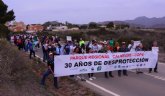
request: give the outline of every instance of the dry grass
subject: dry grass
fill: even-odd
[[[10,44],[3,40],[1,40],[0,43],[0,96],[52,96],[54,95],[50,92],[46,92],[48,91],[46,90],[40,86],[38,82],[39,80],[34,73],[30,70],[29,65],[34,63],[28,59],[23,53],[18,51],[16,47],[10,45]]]
[[[34,60],[29,60],[29,56],[23,52],[19,51],[18,50],[15,46],[13,46],[5,41],[6,40],[0,40],[0,96],[100,96],[89,90],[89,89],[82,86],[73,80],[69,79],[66,77],[60,78],[60,80],[59,81],[61,89],[60,87],[58,90],[54,88],[53,83],[53,79],[52,81],[53,76],[52,75],[50,76],[49,77],[46,82],[47,85],[44,87],[39,84],[41,77],[43,73],[46,69],[45,64],[44,64],[37,58],[32,59]]]

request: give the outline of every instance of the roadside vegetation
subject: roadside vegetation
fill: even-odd
[[[43,36],[44,35],[49,36],[56,35],[60,37],[61,39],[66,40],[66,36],[73,36],[71,37],[75,40],[80,40],[78,39],[83,38],[85,41],[89,41],[94,39],[97,40],[110,40],[111,38],[120,43],[123,41],[124,41],[128,44],[129,44],[131,40],[138,40],[142,41],[143,44],[146,49],[149,49],[151,45],[151,42],[155,40],[158,41],[158,44],[160,48],[160,52],[165,52],[165,34],[165,30],[149,30],[133,29],[117,29],[119,30],[107,29],[101,28],[99,29],[84,30],[74,31],[70,31],[58,32],[54,32],[50,31],[38,33],[39,36]]]
[[[46,86],[41,86],[40,84],[40,80],[42,75],[45,70],[47,70],[46,64],[41,62],[39,58],[35,58],[31,60],[29,58],[28,54],[26,54],[23,52],[18,50],[17,47],[14,46],[9,43],[5,40],[0,40],[0,96],[99,96],[91,91],[91,90],[81,85],[73,80],[68,78],[69,77],[61,77],[59,81],[60,87],[59,89],[55,89],[53,85],[53,75],[49,76],[49,77],[46,83]]]

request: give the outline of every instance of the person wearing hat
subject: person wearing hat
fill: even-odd
[[[47,77],[51,74],[55,75],[54,74],[54,55],[51,51],[49,54],[48,63],[47,61],[48,69],[44,74],[41,80],[41,85],[45,85],[45,81]],[[58,88],[58,82],[57,77],[54,77],[54,84],[55,88],[59,89]]]
[[[126,47],[126,43],[124,42],[122,42],[122,45],[120,49],[119,47],[119,52],[129,52],[129,48]],[[123,71],[123,75],[125,76],[129,76],[127,74],[127,70],[118,70],[118,74],[119,78],[121,75],[121,71]]]

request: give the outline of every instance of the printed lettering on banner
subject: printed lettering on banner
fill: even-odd
[[[102,72],[118,70],[122,70],[124,69],[126,70],[140,68],[154,68],[158,59],[158,54],[154,53],[156,52],[148,51],[140,51],[138,52],[128,52],[122,53],[124,52],[114,53],[103,53],[85,54],[68,55],[64,55],[56,56],[54,59],[55,67],[54,65],[55,72],[54,72],[56,77],[72,75],[79,74],[95,73]]]

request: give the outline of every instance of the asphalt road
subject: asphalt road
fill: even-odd
[[[94,80],[90,81],[86,74],[86,82],[80,81],[79,81],[82,85],[87,87],[96,92],[102,95],[103,96],[165,96],[165,63],[159,63],[158,68],[158,73],[153,73],[155,72],[149,73],[148,74],[148,69],[143,69],[144,74],[136,74],[134,71],[136,70],[132,70],[128,71],[128,76],[124,76],[118,77],[117,72],[118,71],[113,71],[114,78],[108,78],[108,79],[104,77],[104,73],[98,73],[93,75],[97,78]],[[42,58],[42,53],[41,49],[38,49],[36,53],[36,55],[37,55]]]

